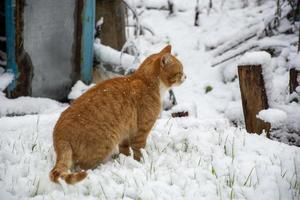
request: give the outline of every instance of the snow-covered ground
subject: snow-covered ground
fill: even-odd
[[[268,139],[263,135],[248,134],[244,129],[242,107],[238,81],[235,77],[237,60],[222,66],[211,67],[215,63],[217,51],[208,51],[207,47],[223,44],[227,40],[240,36],[249,24],[259,24],[263,18],[275,13],[275,2],[269,1],[258,7],[250,1],[249,7],[243,8],[243,1],[229,0],[217,2],[207,15],[208,1],[201,1],[199,6],[203,12],[200,14],[199,27],[194,27],[194,11],[195,1],[185,0],[174,1],[180,10],[172,16],[168,16],[168,11],[144,10],[140,16],[140,22],[151,29],[155,33],[154,37],[148,32],[144,35],[136,38],[130,34],[130,39],[140,51],[141,61],[150,54],[158,51],[168,43],[172,44],[173,52],[182,62],[188,78],[184,84],[174,89],[178,104],[172,111],[188,110],[191,116],[183,118],[170,118],[171,111],[164,111],[156,123],[148,139],[143,161],[137,162],[131,157],[120,156],[111,160],[94,170],[90,170],[85,180],[73,186],[67,185],[63,182],[56,184],[49,181],[48,174],[54,163],[55,157],[52,145],[52,130],[61,112],[68,106],[49,99],[24,97],[14,100],[8,100],[0,93],[0,200],[17,199],[133,199],[249,199],[279,199],[283,200],[300,199],[300,148]],[[297,103],[288,104],[288,80],[287,57],[295,55],[295,47],[288,45],[279,57],[271,59],[273,70],[273,86],[274,106],[268,110],[260,112],[260,117],[270,121],[280,122],[283,126],[275,126],[277,135],[286,135],[287,130],[300,130],[299,119],[300,108]],[[132,5],[160,5],[161,0],[145,1],[127,1]],[[278,35],[276,44],[297,40],[294,35],[282,36]],[[71,95],[72,99],[78,97],[78,90],[87,89],[79,82]],[[0,73],[0,83],[2,77],[6,85],[8,75]],[[274,37],[263,43],[274,43]],[[129,16],[129,23],[134,23],[133,16]],[[297,138],[297,134],[293,132],[291,134]]]
[[[54,158],[52,143],[52,131],[56,121],[59,116],[59,112],[49,114],[29,115],[21,117],[4,117],[0,119],[1,130],[0,141],[0,192],[2,200],[19,199],[295,199],[299,198],[300,174],[300,149],[295,147],[267,139],[263,136],[249,135],[243,129],[232,127],[225,118],[203,119],[198,119],[194,117],[184,118],[163,118],[158,120],[148,140],[144,155],[144,161],[138,162],[131,157],[120,156],[89,172],[87,179],[74,186],[67,186],[63,181],[61,185],[50,182],[48,174],[54,163]]]

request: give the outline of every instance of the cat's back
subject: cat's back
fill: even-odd
[[[107,126],[116,127],[116,123],[124,128],[128,123],[128,119],[135,119],[136,110],[138,106],[136,104],[139,100],[142,91],[143,83],[134,77],[129,76],[127,77],[120,77],[108,80],[98,84],[91,88],[72,103],[61,115],[55,127],[55,132],[62,132],[59,130],[68,130],[72,132],[83,129],[92,129]]]

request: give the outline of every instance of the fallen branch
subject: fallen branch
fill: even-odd
[[[251,39],[256,37],[259,30],[259,25],[254,25],[256,26],[253,26],[245,29],[248,30],[240,37],[234,40],[229,41],[224,43],[214,50],[211,51],[211,53],[213,56],[217,56],[221,55],[234,48],[235,48],[245,42],[246,42]]]
[[[141,30],[140,34],[143,34],[145,29],[147,31],[150,33],[154,36],[155,35],[154,31],[150,28],[146,26],[142,25],[140,25],[140,32]],[[135,29],[136,25],[127,25],[127,27],[134,27]]]
[[[214,61],[213,60],[212,67],[214,67],[230,60],[240,55],[242,55],[246,52],[250,50],[256,49],[258,47],[258,43],[257,45],[256,41],[247,41],[249,42],[245,43],[238,48],[231,51],[226,52],[221,56],[217,57]]]
[[[211,51],[212,56],[217,56],[222,55],[227,52],[252,39],[257,39],[262,38],[265,36],[270,36],[275,34],[272,32],[279,24],[288,14],[291,10],[290,6],[285,5],[282,9],[282,13],[280,19],[277,18],[279,17],[273,14],[266,17],[265,16],[263,28],[260,24],[257,24],[258,22],[253,23],[243,28],[243,30],[248,30],[242,36],[234,39],[235,40],[230,40],[221,44],[216,48],[212,47],[209,47],[209,49],[215,49]]]

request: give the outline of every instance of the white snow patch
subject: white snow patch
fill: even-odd
[[[89,89],[93,87],[94,86],[96,85],[94,84],[87,85],[85,84],[80,80],[78,81],[77,81],[75,85],[71,88],[71,91],[68,96],[68,99],[73,100],[79,97],[80,96]]]
[[[258,113],[257,118],[258,118],[266,122],[268,122],[275,125],[276,124],[284,122],[287,118],[287,113],[281,110],[274,108],[268,108],[270,109],[262,110]]]
[[[66,108],[66,104],[63,104],[53,100],[45,98],[22,97],[21,97],[14,99],[9,99],[3,96],[0,96],[0,117],[3,116],[9,115],[10,116],[15,116],[29,114],[39,114],[57,112],[57,110],[62,110]]]
[[[272,141],[261,136],[247,134],[245,130],[233,127],[225,120],[201,120],[191,117],[171,119],[167,118],[159,119],[148,138],[146,147],[143,151],[143,161],[139,162],[123,155],[109,161],[93,170],[89,170],[87,178],[74,186],[61,183],[61,185],[52,183],[48,178],[48,174],[54,164],[55,157],[52,145],[52,131],[59,115],[59,113],[10,118],[6,117],[0,118],[0,139],[1,143],[0,156],[0,195],[10,199],[72,199],[76,200],[83,199],[194,199],[228,199],[233,191],[236,199],[279,199],[291,199],[297,196],[297,190],[289,187],[291,183],[299,183],[300,170],[296,166],[300,165],[300,152],[299,148]]]
[[[0,92],[5,90],[11,82],[13,80],[14,76],[12,73],[3,73],[1,74],[0,72]]]

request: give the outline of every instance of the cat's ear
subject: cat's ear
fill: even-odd
[[[171,57],[170,53],[167,53],[163,55],[160,59],[160,63],[163,68],[171,65],[173,62],[172,55]]]
[[[171,45],[167,45],[167,46],[163,48],[160,52],[161,53],[169,53],[170,55],[171,51],[171,48],[172,50]]]

